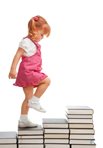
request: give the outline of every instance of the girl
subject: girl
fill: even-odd
[[[40,16],[36,16],[32,18],[31,18],[28,24],[28,35],[22,39],[19,45],[19,47],[13,59],[13,60],[9,74],[9,78],[14,79],[16,78],[16,82],[13,84],[16,86],[22,87],[25,95],[25,99],[22,104],[21,110],[21,114],[18,127],[35,127],[38,125],[29,121],[28,117],[27,117],[29,109],[30,108],[32,108],[38,111],[42,112],[46,112],[44,108],[42,107],[41,106],[39,101],[41,97],[48,87],[50,83],[50,80],[47,75],[41,72],[42,69],[41,48],[40,44],[38,43],[43,37],[44,36],[48,37],[50,34],[50,27],[46,20],[42,17]],[[22,59],[22,60],[19,66],[18,73],[17,75],[16,72],[16,67],[21,57]],[[36,86],[36,90],[34,94],[33,93],[33,88],[35,88]]]

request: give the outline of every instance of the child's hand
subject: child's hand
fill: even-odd
[[[16,70],[11,70],[9,73],[8,77],[10,78],[8,79],[15,79],[17,74],[16,75]]]

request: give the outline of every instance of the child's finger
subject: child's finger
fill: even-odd
[[[17,77],[13,74],[9,74],[9,79],[15,79]]]

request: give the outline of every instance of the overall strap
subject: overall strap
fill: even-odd
[[[28,38],[34,43],[38,50],[38,46],[39,47],[41,46],[36,42],[32,40],[29,36],[27,36],[22,39]]]

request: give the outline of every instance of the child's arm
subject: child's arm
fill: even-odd
[[[9,74],[9,76],[8,77],[12,79],[15,79],[16,77],[16,68],[19,61],[24,52],[25,52],[24,49],[20,48],[19,47],[14,57],[12,62],[11,67]]]

